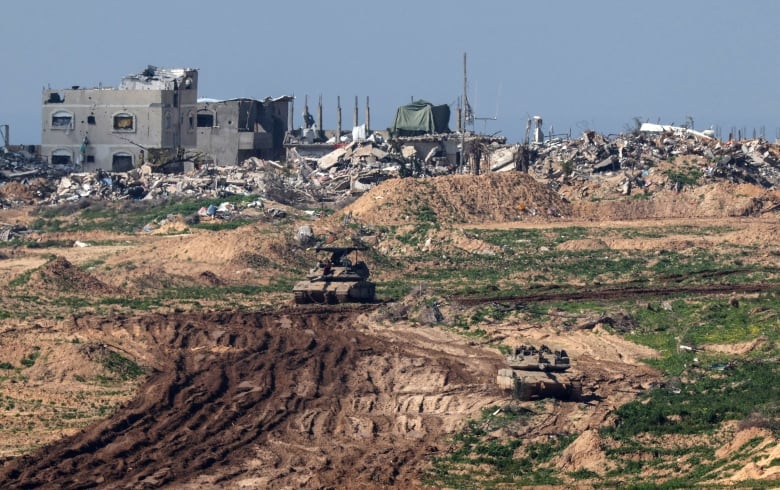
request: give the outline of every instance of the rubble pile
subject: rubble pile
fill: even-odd
[[[780,183],[780,146],[761,139],[723,142],[713,138],[698,136],[692,133],[684,134],[663,133],[659,134],[640,133],[622,134],[611,138],[592,132],[585,132],[580,139],[562,140],[552,140],[539,145],[531,145],[529,172],[540,178],[570,178],[588,180],[594,173],[623,171],[629,173],[646,171],[663,161],[678,162],[681,157],[698,156],[701,163],[699,170],[704,179],[725,180],[736,184],[747,183],[767,188],[776,188]],[[637,183],[642,185],[641,179]]]
[[[22,171],[20,166],[1,175],[0,186],[12,181],[35,186],[34,178],[43,177],[50,185],[37,187],[31,194],[36,195],[35,204],[54,205],[86,198],[95,200],[154,199],[179,196],[216,197],[228,195],[258,195],[290,205],[300,205],[342,201],[356,193],[364,192],[383,179],[398,176],[398,162],[391,157],[389,152],[372,142],[350,144],[318,160],[302,158],[288,166],[277,162],[252,157],[235,166],[206,165],[198,167],[190,164],[191,172],[160,172],[160,168],[147,164],[127,172],[109,172],[100,170],[91,172],[78,172],[76,168],[68,168],[27,161]],[[0,201],[0,207],[12,207],[31,203],[6,198]]]
[[[310,158],[300,158],[295,163],[298,175],[298,189],[312,201],[337,201],[345,194],[360,193],[366,191],[376,184],[386,179],[400,176],[409,163],[407,159],[395,152],[383,140],[379,139],[374,141],[352,142],[336,149],[318,159]]]
[[[74,171],[74,167],[62,165],[49,165],[42,161],[24,147],[0,147],[0,209],[13,207],[43,198],[51,191],[50,186],[44,184],[53,181]],[[36,189],[30,192],[20,192],[20,182],[23,187],[32,181]]]
[[[31,204],[54,205],[86,198],[100,200],[153,199],[177,196],[220,197],[227,195],[255,195],[293,206],[344,205],[384,180],[410,176],[423,177],[465,171],[447,163],[447,158],[441,154],[442,147],[434,147],[423,156],[411,145],[391,144],[376,136],[365,140],[325,146],[319,157],[307,156],[292,149],[287,164],[252,157],[236,166],[196,165],[191,161],[178,172],[160,172],[161,168],[146,164],[127,172],[77,172],[78,168],[41,162],[23,148],[13,152],[4,148],[0,154],[0,208]],[[637,187],[645,190],[676,189],[682,180],[670,178],[670,173],[688,172],[691,182],[702,183],[724,180],[737,184],[748,183],[771,189],[780,185],[780,146],[761,139],[723,142],[694,132],[635,133],[607,136],[588,131],[577,139],[552,139],[539,144],[511,145],[492,143],[479,149],[485,171],[528,170],[529,174],[558,190],[565,184],[579,182],[584,197],[590,182],[600,182],[605,175],[620,176],[619,191],[627,195]],[[659,164],[667,165],[667,170],[658,173]]]
[[[63,166],[47,166],[34,155],[23,148],[10,149],[9,147],[0,147],[0,181],[20,179],[27,177],[31,177],[53,172],[62,174],[72,170]]]

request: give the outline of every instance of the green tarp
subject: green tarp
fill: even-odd
[[[402,106],[398,108],[391,130],[394,135],[399,136],[414,136],[435,133],[445,133],[450,132],[448,125],[450,116],[450,110],[448,104],[435,106],[431,103],[424,100],[418,100],[406,105]]]

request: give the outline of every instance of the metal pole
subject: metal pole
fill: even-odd
[[[318,107],[318,118],[317,122],[318,128],[318,133],[321,133],[323,130],[323,112],[322,99],[322,95],[319,96]],[[320,135],[321,134],[316,135],[319,137]]]
[[[464,102],[463,107],[464,113],[463,117],[464,125],[464,131],[465,127],[466,113],[467,109],[466,108],[468,104],[467,91],[467,53],[464,52],[463,57],[463,98]]]
[[[356,94],[354,104],[353,123],[353,127],[357,127],[358,125],[358,97]]]
[[[340,95],[337,98],[337,122],[336,139],[336,143],[339,144],[340,142],[342,127],[342,109],[340,103]]]
[[[293,131],[294,127],[294,102],[295,98],[293,94],[288,110],[288,131]]]
[[[369,100],[369,96],[366,96],[365,122],[366,128],[366,132],[367,136],[370,130],[370,111]]]

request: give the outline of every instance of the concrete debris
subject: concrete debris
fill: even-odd
[[[304,246],[314,242],[315,238],[313,230],[310,225],[303,225],[298,228],[296,235],[296,239],[300,246]]]
[[[32,232],[25,227],[20,225],[15,225],[0,223],[0,242],[5,242],[20,238],[27,234]]]
[[[694,171],[705,179],[726,180],[735,183],[748,183],[771,189],[780,185],[780,145],[770,143],[762,139],[739,141],[722,141],[712,138],[708,134],[691,131],[673,131],[671,126],[669,131],[651,132],[643,131],[609,137],[588,131],[580,139],[557,140],[538,145],[532,145],[529,161],[529,172],[540,178],[589,180],[595,174],[606,172],[625,172],[631,180],[631,184],[621,183],[621,192],[629,194],[631,187],[644,186],[650,169],[662,161],[677,162],[687,156],[702,157],[696,160],[702,162]],[[492,167],[497,171],[505,160],[498,160]],[[668,186],[673,186],[676,182],[667,181]]]
[[[35,147],[16,146],[0,147],[0,187],[7,182],[26,182],[38,178],[42,178],[50,181],[69,174],[75,170],[75,166],[61,165],[50,165],[41,160],[35,153]],[[13,203],[9,203],[4,199],[0,198],[0,208],[11,207]],[[42,197],[42,194],[36,197]]]
[[[332,207],[348,202],[385,179],[400,177],[421,177],[472,171],[527,171],[556,190],[568,183],[577,182],[581,193],[587,195],[590,180],[599,181],[603,175],[615,175],[615,192],[627,195],[659,189],[680,190],[682,179],[672,179],[653,168],[662,162],[671,162],[702,182],[718,180],[753,184],[770,189],[780,185],[780,146],[761,139],[738,141],[720,141],[703,132],[683,131],[676,127],[654,126],[649,130],[609,136],[587,131],[578,139],[553,139],[538,143],[506,145],[504,140],[480,137],[463,140],[458,135],[418,137],[389,142],[373,134],[364,140],[341,143],[318,143],[316,149],[292,145],[288,149],[288,161],[284,163],[252,157],[234,166],[198,165],[190,161],[175,161],[175,167],[145,164],[126,172],[77,172],[78,168],[49,164],[36,159],[33,148],[22,147],[2,148],[0,155],[0,208],[32,204],[55,205],[82,199],[103,200],[147,200],[183,196],[213,199],[215,204],[204,209],[200,217],[227,219],[237,211],[219,199],[229,195],[257,196],[254,206],[263,208],[263,199],[300,207]],[[465,140],[470,161],[480,161],[478,168],[451,163]],[[25,197],[14,200],[12,192],[1,192],[11,181],[26,189]],[[281,219],[286,213],[282,209],[262,209],[266,217]]]

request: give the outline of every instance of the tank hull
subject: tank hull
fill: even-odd
[[[295,302],[297,304],[308,304],[312,303],[325,304],[332,304],[356,302],[365,303],[375,301],[375,284],[368,281],[340,282],[332,281],[301,281],[295,285],[293,289]]]
[[[497,386],[512,393],[512,398],[525,401],[546,398],[552,398],[575,401],[581,399],[582,393],[581,381],[562,375],[555,375],[538,371],[519,371],[511,369],[501,369],[497,375]]]

